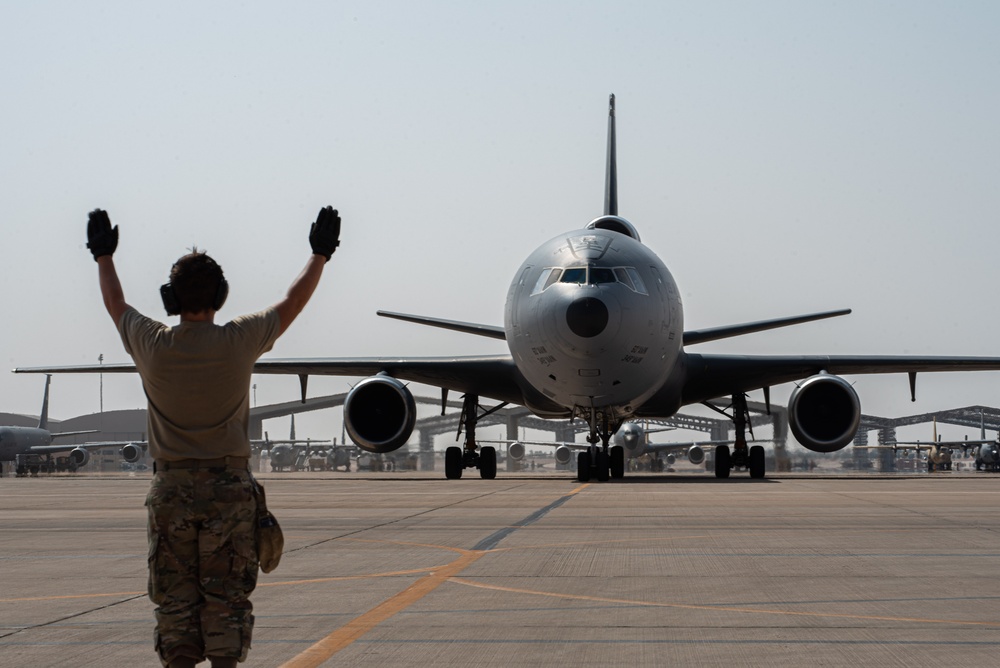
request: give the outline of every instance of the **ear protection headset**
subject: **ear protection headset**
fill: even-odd
[[[172,282],[167,282],[160,287],[160,294],[165,309],[168,315],[179,315],[181,311],[180,304],[173,287]],[[221,309],[226,300],[229,290],[229,284],[223,276],[220,280],[211,306],[213,310],[217,311]]]

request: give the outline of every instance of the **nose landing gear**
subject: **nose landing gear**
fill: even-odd
[[[592,478],[602,482],[607,481],[612,478],[619,479],[624,477],[625,463],[623,446],[616,446],[610,447],[610,438],[621,425],[622,421],[618,421],[611,430],[609,428],[607,415],[601,412],[600,417],[596,410],[592,408],[590,416],[590,432],[588,436],[589,448],[579,453],[577,461],[578,467],[578,481],[587,482]]]

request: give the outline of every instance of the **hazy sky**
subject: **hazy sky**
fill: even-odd
[[[225,318],[276,302],[308,258],[307,227],[322,204],[340,208],[344,222],[342,242],[312,303],[270,354],[277,357],[500,353],[504,343],[375,317],[378,308],[501,325],[507,286],[521,262],[537,245],[602,213],[607,94],[618,96],[620,210],[671,269],[684,297],[688,329],[837,308],[854,308],[852,316],[698,346],[699,351],[746,353],[1000,355],[1000,314],[997,309],[1000,193],[1000,4],[993,2],[508,2],[435,2],[159,3],[107,2],[7,2],[0,6],[0,91],[4,325],[0,345],[7,367],[128,361],[101,303],[94,262],[85,247],[86,213],[103,206],[122,230],[117,263],[128,301],[149,315],[162,316],[157,290],[175,259],[195,244],[220,261],[232,286]],[[910,404],[906,376],[855,377],[864,412],[895,416],[980,403],[1000,405],[1000,373],[920,375],[917,404]],[[99,410],[98,377],[56,377],[50,412],[61,419]],[[0,374],[0,411],[38,414],[44,378]],[[145,403],[136,377],[104,376],[104,409],[136,408]],[[295,377],[257,377],[258,404],[296,398]],[[318,437],[340,423],[330,415],[302,420],[299,433]],[[344,391],[348,380],[313,377],[311,394]],[[785,401],[789,385],[774,389],[774,401]]]

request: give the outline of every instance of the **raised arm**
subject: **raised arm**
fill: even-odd
[[[320,210],[316,221],[311,227],[309,238],[313,253],[307,262],[305,267],[291,285],[284,299],[273,305],[279,314],[280,324],[279,336],[284,333],[308,302],[318,284],[325,266],[338,246],[341,223],[337,210],[329,206]]]
[[[98,265],[100,287],[105,306],[116,326],[128,306],[124,298],[123,292],[112,257],[117,247],[118,241],[118,226],[112,227],[107,213],[99,208],[89,213],[88,222],[88,241],[87,245]]]

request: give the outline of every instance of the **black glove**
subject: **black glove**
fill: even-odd
[[[88,241],[87,246],[93,254],[95,261],[102,256],[114,254],[118,244],[118,226],[112,227],[107,212],[100,209],[96,209],[89,213],[88,230],[87,228]]]
[[[333,253],[339,245],[341,222],[338,211],[329,206],[320,210],[316,220],[311,227],[309,238],[313,253],[324,256],[328,262]]]

